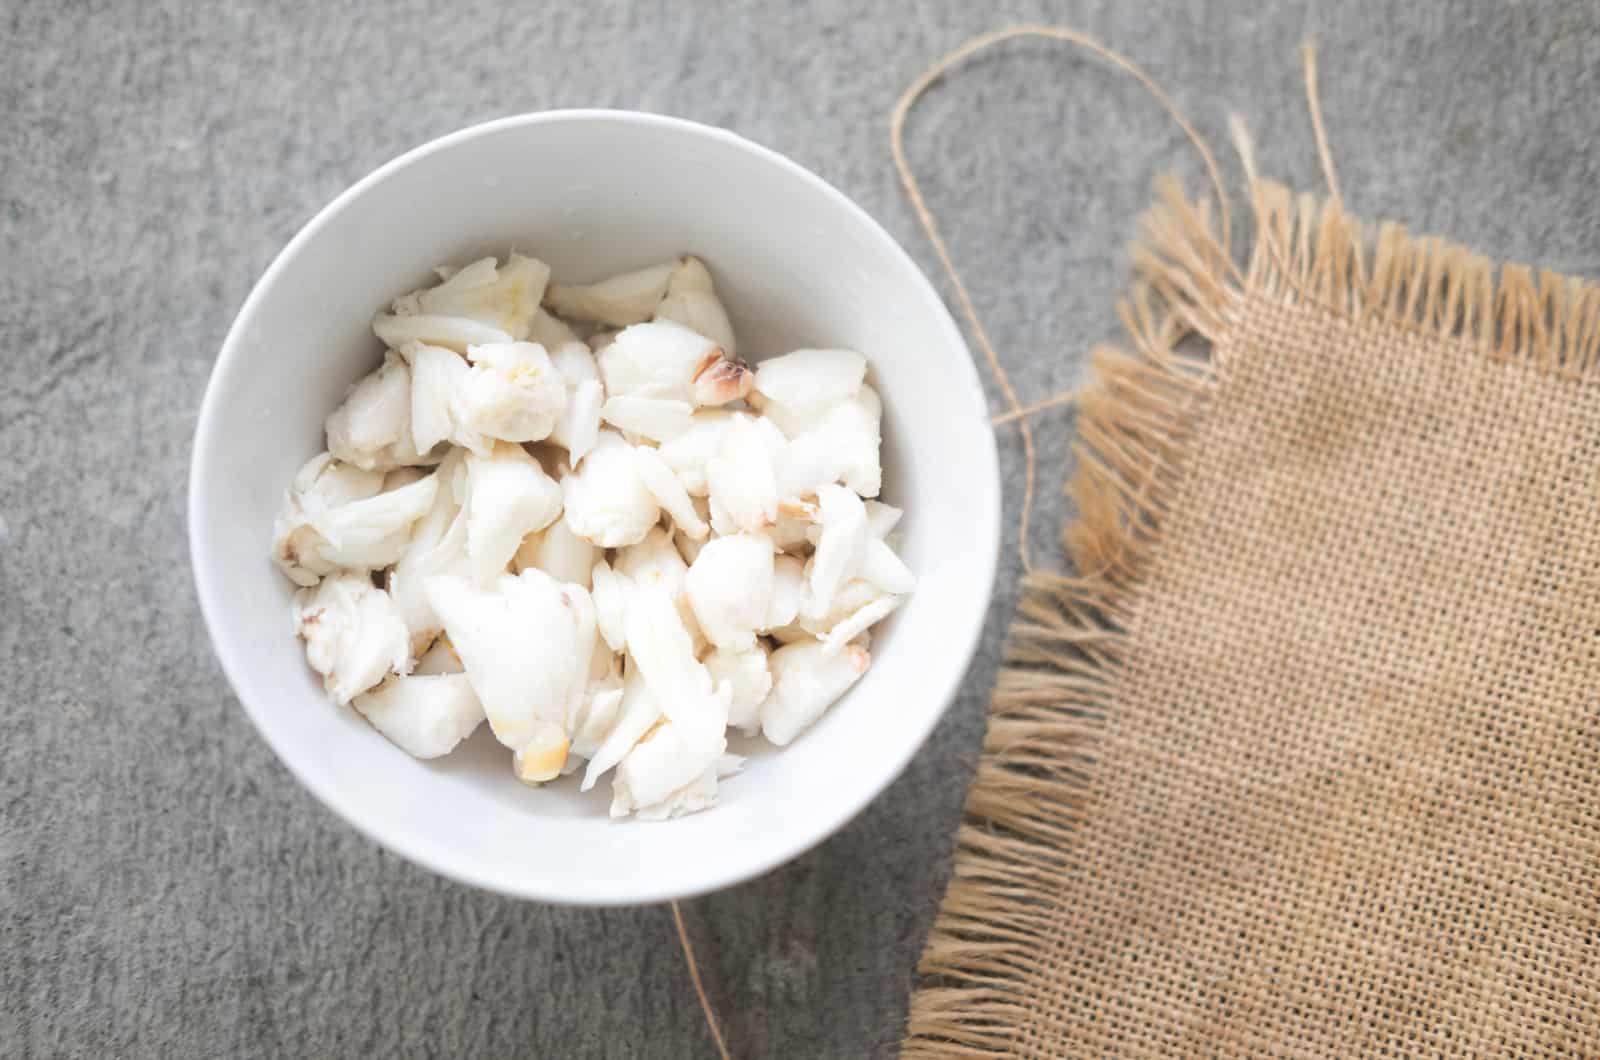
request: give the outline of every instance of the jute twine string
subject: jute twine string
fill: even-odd
[[[1022,404],[982,321],[908,161],[904,144],[904,125],[913,106],[944,74],[979,52],[1009,40],[1030,37],[1066,42],[1104,59],[1145,87],[1186,135],[1204,164],[1218,209],[1221,246],[1231,245],[1231,209],[1216,159],[1195,128],[1166,93],[1139,65],[1088,35],[1069,28],[1040,25],[1016,25],[973,37],[925,69],[897,100],[890,121],[891,150],[895,167],[919,220],[954,291],[963,316],[1009,409],[990,420],[996,428],[1017,423],[1024,447],[1024,485],[1017,542],[1020,563],[1026,573],[1033,573],[1029,540],[1036,479],[1037,459],[1030,418],[1039,413],[1075,403],[1080,392],[1075,386],[1031,404]],[[690,979],[720,1060],[731,1060],[731,1054],[705,987],[678,901],[669,904]],[[1342,203],[1319,102],[1315,46],[1308,41],[1303,47],[1307,101],[1320,162],[1332,199]],[[1254,183],[1254,152],[1242,123],[1231,117],[1230,126],[1248,177]],[[1269,251],[1282,261],[1283,250],[1269,237]],[[1237,278],[1238,270],[1230,259],[1224,266]]]

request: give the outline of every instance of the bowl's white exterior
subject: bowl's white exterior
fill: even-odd
[[[679,120],[626,112],[568,111],[519,116],[468,128],[411,151],[356,184],[313,218],[268,268],[239,313],[213,370],[194,440],[189,509],[193,569],[216,651],[241,703],[278,755],[314,794],[358,829],[401,855],[453,878],[506,894],[546,901],[599,904],[650,902],[701,893],[743,881],[794,857],[842,826],[899,774],[955,694],[980,632],[996,569],[1000,502],[996,454],[979,380],[957,329],[927,280],[890,236],[843,195],[801,166],[730,133]],[[486,727],[446,760],[418,763],[388,743],[355,714],[328,701],[290,629],[291,586],[268,560],[272,520],[295,469],[322,447],[322,421],[348,387],[380,361],[369,319],[390,297],[428,282],[430,266],[517,248],[539,256],[564,280],[585,280],[692,251],[710,264],[748,360],[803,346],[847,346],[866,353],[885,404],[885,499],[906,507],[901,553],[921,580],[913,599],[878,630],[868,675],[809,732],[783,751],[757,751],[744,774],[726,783],[716,809],[667,823],[612,822],[606,816],[610,778],[582,796],[573,777],[541,791],[520,786]]]

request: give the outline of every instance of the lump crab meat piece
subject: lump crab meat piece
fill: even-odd
[[[594,446],[577,469],[563,478],[561,484],[568,520],[572,530],[602,548],[614,548],[637,544],[659,520],[659,505],[640,476],[635,462],[634,447],[614,431],[601,430]]]
[[[712,277],[703,262],[692,256],[685,256],[676,263],[670,275],[664,297],[655,312],[655,319],[674,321],[716,342],[730,359],[737,356],[735,336],[727,314],[716,294]]]
[[[879,537],[872,535],[869,516],[869,535],[864,543],[861,563],[858,572],[860,577],[871,583],[885,593],[896,595],[904,595],[914,590],[916,583],[915,576],[890,546]]]
[[[726,683],[732,688],[728,724],[743,731],[747,735],[754,736],[760,729],[760,707],[772,689],[772,679],[768,663],[768,649],[757,639],[750,648],[740,651],[714,650],[705,658],[705,665],[713,681],[719,684]]]
[[[791,440],[794,488],[803,489],[806,482],[831,475],[863,497],[876,497],[881,488],[881,400],[872,386],[862,386],[856,395],[831,406],[817,415],[782,419],[774,416],[777,406],[767,406],[766,416],[782,427]]]
[[[409,362],[411,371],[411,429],[414,449],[418,452],[428,452],[442,441],[453,440],[456,434],[456,425],[452,409],[473,371],[460,354],[446,348],[413,342],[400,350],[402,356]]]
[[[818,491],[821,529],[815,554],[812,559],[808,585],[809,607],[815,613],[826,613],[839,587],[854,576],[861,563],[868,537],[866,513],[860,498],[851,490],[837,485],[827,485]]]
[[[636,585],[625,619],[629,658],[642,674],[653,697],[658,701],[662,713],[693,748],[712,752],[712,760],[725,749],[725,733],[731,698],[731,688],[725,684],[714,688],[710,674],[696,658],[693,640],[668,592],[659,585]]]
[[[274,522],[273,557],[286,576],[297,585],[304,587],[314,586],[322,576],[332,572],[336,567],[320,555],[321,538],[310,524],[310,514],[323,511],[374,496],[384,487],[385,475],[380,472],[363,470],[336,460],[330,453],[324,452],[310,459],[297,473],[285,495],[283,504]]]
[[[473,365],[453,396],[450,415],[455,429],[455,440],[478,453],[486,452],[498,440],[521,443],[541,440],[549,436],[568,405],[565,378],[556,370],[544,348],[530,342],[472,345],[467,356]]]
[[[529,535],[518,548],[513,564],[518,573],[529,567],[537,567],[561,581],[580,585],[587,589],[592,585],[592,572],[598,553],[594,545],[571,530],[565,519],[561,518],[553,522],[542,532]]]
[[[588,593],[579,586],[559,582],[535,568],[518,575],[502,575],[492,588],[483,588],[460,576],[438,575],[423,582],[429,602],[439,616],[498,740],[514,751],[533,746],[541,765],[558,756],[564,764],[565,748],[556,756],[546,738],[551,727],[564,733],[563,720],[584,694],[595,637],[594,607]]]
[[[626,647],[625,621],[628,599],[632,589],[631,580],[615,571],[603,558],[593,566],[591,573],[592,597],[596,610],[597,628],[602,638],[613,652],[623,652]]]
[[[561,317],[604,324],[619,328],[649,320],[666,295],[676,263],[668,262],[608,277],[595,283],[580,285],[550,284],[544,295],[545,306]]]
[[[525,536],[549,526],[562,512],[562,495],[560,487],[521,446],[502,442],[484,456],[469,452],[465,459],[468,483],[467,522],[467,554],[480,587],[489,588],[503,574]]]
[[[404,357],[389,350],[382,365],[355,385],[342,403],[325,421],[328,450],[337,458],[361,469],[386,471],[401,466],[439,462],[429,453],[415,449],[411,424],[412,384],[410,370]]]
[[[632,395],[618,395],[607,400],[601,410],[601,417],[608,424],[624,432],[658,442],[667,441],[686,431],[692,423],[693,407],[685,401]]]
[[[659,455],[679,479],[688,494],[693,497],[706,497],[709,489],[706,478],[706,464],[720,454],[724,437],[738,414],[722,409],[700,409],[693,414],[689,427],[682,433],[660,445]]]
[[[747,650],[754,642],[756,630],[766,626],[774,590],[774,551],[771,541],[763,535],[742,533],[713,539],[705,544],[685,577],[685,590],[698,625],[710,642],[720,649],[735,651]]]
[[[469,736],[484,719],[484,711],[464,673],[426,675],[392,676],[371,691],[355,697],[353,705],[380,733],[409,754],[419,759],[429,759],[447,754],[462,740]]]
[[[778,746],[786,746],[809,727],[865,673],[870,663],[870,655],[864,643],[850,644],[843,651],[829,655],[820,641],[802,640],[781,647],[772,653],[770,663],[773,680],[772,692],[761,708],[762,731],[767,739]]]
[[[657,450],[638,446],[635,453],[637,471],[662,510],[670,516],[675,528],[695,540],[702,540],[709,534],[709,528],[695,507],[687,491]]]
[[[774,559],[773,589],[767,612],[759,632],[766,633],[793,624],[798,616],[805,591],[805,574],[803,561],[793,555],[779,554]]]
[[[455,450],[434,476],[440,482],[431,508],[414,527],[408,544],[386,575],[385,585],[410,633],[413,653],[421,653],[439,635],[442,627],[422,588],[425,578],[441,573],[470,574],[467,552],[467,521],[449,483],[462,462],[461,451]]]
[[[724,435],[719,454],[706,463],[706,475],[714,529],[721,523],[735,531],[758,532],[773,526],[777,522],[779,503],[778,483],[774,465],[775,446],[758,419],[747,416],[737,416]]]
[[[551,362],[566,382],[566,402],[549,436],[551,441],[567,449],[573,466],[577,465],[595,444],[600,428],[605,396],[594,359],[587,346],[580,342],[568,342],[549,347]]]
[[[721,406],[749,394],[753,375],[746,364],[728,359],[717,343],[674,322],[665,320],[633,325],[618,333],[614,340],[597,354],[601,376],[610,397],[635,396],[685,401],[694,406]]]
[[[863,386],[866,368],[866,357],[854,351],[845,349],[803,349],[763,361],[757,366],[754,387],[765,404],[779,405],[779,416],[813,417],[830,407],[856,395]]]
[[[587,347],[575,331],[566,323],[542,307],[535,310],[530,320],[526,340],[541,345],[554,356],[556,350],[564,345],[575,344],[582,346],[587,354]]]
[[[389,314],[379,314],[373,321],[374,332],[393,348],[409,341],[421,341],[466,353],[468,345],[517,341],[526,338],[548,282],[549,268],[539,260],[512,253],[504,266],[497,266],[495,257],[486,257],[449,273],[442,283],[396,298]]]
[[[836,655],[858,637],[895,610],[905,597],[896,595],[881,595],[841,620],[820,638],[823,654],[830,657]]]
[[[613,798],[609,813],[612,818],[625,817],[632,813],[642,820],[663,820],[708,808],[716,802],[717,767],[722,751],[710,754],[686,737],[675,724],[668,722],[658,726],[638,743],[619,763],[613,782]]]
[[[406,628],[391,599],[364,574],[343,573],[325,578],[317,587],[302,589],[296,594],[295,633],[305,641],[307,659],[312,668],[323,676],[325,688],[342,706],[392,673],[405,674],[411,669],[410,641]]]
[[[624,679],[622,694],[617,707],[616,716],[590,760],[580,787],[582,791],[589,791],[601,776],[617,765],[634,746],[662,718],[658,700],[653,696],[642,674],[636,666],[630,666]]]

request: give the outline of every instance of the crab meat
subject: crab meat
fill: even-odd
[[[734,422],[737,414],[723,409],[703,409],[695,412],[690,425],[684,432],[662,443],[659,450],[660,456],[673,471],[691,497],[705,497],[709,491],[706,475],[707,463],[720,454],[724,437]]]
[[[804,563],[797,557],[781,553],[774,558],[773,590],[766,615],[760,630],[764,633],[791,625],[798,616],[805,591],[805,574]]]
[[[667,441],[685,432],[691,426],[693,407],[685,401],[629,395],[619,395],[606,401],[601,411],[601,417],[605,422],[622,431],[658,442]]]
[[[729,529],[719,529],[719,533],[761,531],[774,525],[778,516],[779,498],[774,456],[776,444],[757,419],[746,416],[737,416],[724,435],[719,455],[706,462],[706,474],[714,529],[720,524]]]
[[[737,534],[713,539],[705,544],[686,576],[685,589],[696,620],[709,641],[720,649],[735,651],[746,650],[753,644],[756,630],[766,625],[774,588],[774,549],[769,539],[759,534]]]
[[[385,477],[382,473],[362,470],[335,460],[331,454],[324,452],[309,460],[295,476],[274,524],[273,557],[283,571],[295,584],[305,587],[314,586],[322,576],[333,571],[336,566],[321,556],[322,539],[310,523],[309,515],[375,496],[383,486]]]
[[[597,627],[603,639],[613,652],[622,652],[626,649],[625,619],[628,597],[632,589],[631,580],[616,572],[602,559],[593,568],[591,573],[592,595],[596,610]]]
[[[460,355],[446,348],[413,342],[399,351],[410,364],[411,380],[410,426],[415,452],[427,452],[444,440],[454,439],[455,423],[451,408],[471,375],[471,368]]]
[[[529,342],[474,345],[467,354],[473,365],[453,397],[450,414],[456,429],[456,440],[477,452],[486,452],[496,439],[513,442],[530,442],[547,438],[568,406],[565,378],[557,371],[543,347]]]
[[[448,638],[440,636],[433,643],[418,659],[411,673],[415,676],[427,676],[465,673],[460,660],[449,643]]]
[[[587,346],[580,342],[570,342],[549,348],[552,363],[565,380],[567,389],[566,402],[550,434],[550,440],[567,449],[573,466],[577,465],[594,445],[600,429],[602,409],[605,401],[604,388],[600,381],[594,359]]]
[[[772,679],[768,664],[768,650],[758,639],[751,647],[742,651],[713,650],[705,659],[705,665],[714,682],[729,684],[731,691],[728,724],[743,731],[747,735],[754,736],[760,729],[760,708],[772,688]]]
[[[821,522],[821,532],[811,564],[808,588],[812,609],[818,612],[826,612],[840,586],[854,576],[861,563],[868,535],[866,514],[860,498],[852,491],[836,485],[822,487],[818,494]]]
[[[373,322],[374,331],[392,348],[414,340],[466,352],[469,345],[516,341],[526,338],[549,279],[549,268],[541,261],[512,253],[504,266],[497,267],[495,257],[484,258],[450,273],[441,284],[397,298],[390,314],[379,314]]]
[[[353,705],[378,731],[403,750],[419,759],[435,758],[448,753],[462,740],[469,736],[484,719],[484,711],[464,673],[449,674],[392,676],[371,691],[354,698]]]
[[[460,450],[453,452],[435,475],[439,483],[432,507],[414,527],[406,547],[386,575],[385,587],[398,608],[410,634],[413,653],[420,653],[437,637],[442,628],[422,588],[425,578],[444,573],[468,574],[470,570],[467,555],[467,521],[449,483],[461,463]]]
[[[710,529],[702,518],[684,487],[657,450],[640,447],[635,450],[636,468],[641,478],[656,500],[661,509],[669,515],[677,529],[696,541],[704,540]]]
[[[571,708],[580,701],[587,684],[587,672],[594,647],[596,615],[588,593],[579,586],[560,583],[540,570],[530,568],[519,575],[502,575],[492,588],[483,588],[460,576],[440,575],[426,579],[424,589],[462,663],[498,740],[515,751],[529,745],[547,724],[559,727]]]
[[[408,632],[392,600],[363,574],[343,573],[323,579],[317,587],[301,589],[296,595],[295,631],[306,643],[307,662],[324,678],[324,688],[342,705],[394,673],[407,674],[412,662]]]
[[[570,326],[540,306],[530,319],[526,340],[541,345],[554,356],[555,352],[564,345],[575,344],[583,347],[585,353],[589,352],[581,339]]]
[[[481,587],[490,587],[506,569],[524,537],[549,525],[562,513],[562,495],[560,487],[521,446],[501,442],[485,456],[469,453],[465,459],[469,486],[467,510],[467,551],[476,579]]]
[[[581,585],[587,589],[591,587],[591,574],[598,552],[594,545],[571,530],[565,519],[558,519],[542,532],[528,536],[519,547],[512,563],[518,572],[531,566],[539,568],[560,581]]]
[[[673,321],[713,340],[732,358],[736,356],[735,336],[726,312],[716,295],[711,275],[699,258],[687,256],[677,262],[669,278],[665,295],[655,312],[655,319]]]
[[[732,692],[727,683],[714,688],[710,674],[696,658],[693,640],[669,592],[660,585],[638,584],[632,595],[625,620],[628,652],[660,707],[662,713],[693,747],[719,754],[725,749],[725,732]]]
[[[722,751],[711,754],[698,747],[671,722],[659,726],[636,745],[619,763],[613,783],[613,800],[609,811],[612,818],[620,818],[634,812],[641,820],[663,820],[708,808],[715,803],[717,783],[716,770]]]
[[[568,761],[571,741],[561,725],[541,719],[533,725],[531,737],[513,752],[513,769],[519,780],[526,784],[537,785],[554,779],[561,774]]]
[[[401,354],[390,350],[381,366],[356,384],[342,404],[325,421],[328,448],[334,457],[365,470],[388,470],[405,465],[437,463],[428,452],[420,452],[415,448],[411,423],[412,386],[410,370]]]
[[[634,746],[661,718],[661,710],[658,701],[651,692],[641,672],[636,667],[630,667],[624,680],[622,694],[617,706],[615,718],[590,760],[580,787],[584,791],[590,790],[602,775],[617,765]]]
[[[563,317],[621,327],[649,320],[666,295],[676,263],[668,262],[613,276],[593,284],[579,285],[551,284],[546,291],[544,300],[549,309]]]
[[[802,417],[815,416],[830,407],[856,395],[863,385],[866,368],[866,358],[855,351],[843,349],[803,349],[761,362],[756,371],[755,388],[769,404],[778,406],[779,417]]]
[[[602,548],[622,547],[640,542],[659,517],[659,506],[637,471],[633,447],[614,431],[601,430],[594,447],[575,471],[565,477],[561,483],[567,514],[572,530]]]
[[[774,688],[761,709],[762,732],[767,739],[778,746],[786,746],[809,727],[865,673],[870,663],[870,655],[864,643],[853,643],[840,652],[829,654],[822,643],[814,640],[800,640],[773,651],[770,662]]]
[[[864,543],[858,575],[887,594],[904,595],[914,590],[916,582],[915,576],[900,558],[880,537],[872,536],[869,517],[869,535]]]
[[[721,405],[742,398],[751,391],[752,373],[742,362],[728,360],[713,341],[678,324],[665,320],[633,325],[620,332],[598,355],[601,376],[610,397],[633,396],[685,401],[694,406]]]

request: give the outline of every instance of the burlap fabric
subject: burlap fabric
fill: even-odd
[[[1001,683],[946,898],[913,996],[906,1056],[1600,1056],[1600,291],[1560,277],[1507,267],[1391,226],[1366,231],[1340,211],[1263,183],[1252,190],[1257,222],[1249,267],[1235,270],[1200,211],[1172,192],[1147,221],[1128,313],[1135,351],[1097,353],[1071,489],[1081,515],[1065,532],[1077,576],[1034,578]],[[1191,361],[1173,351],[1190,332],[1211,345],[1209,358]]]

